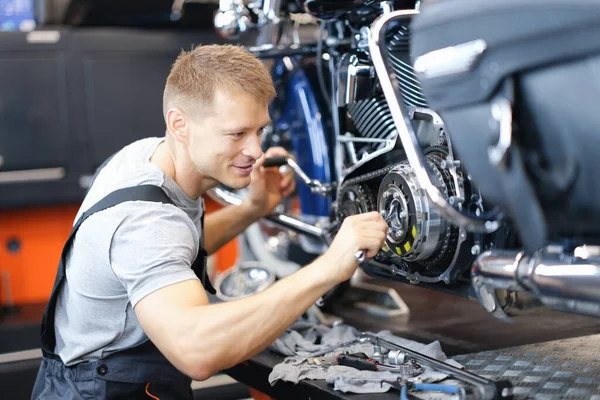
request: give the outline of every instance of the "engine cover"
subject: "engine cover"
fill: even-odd
[[[384,177],[380,185],[378,195],[378,210],[389,225],[385,251],[391,256],[400,258],[406,262],[417,262],[424,267],[428,275],[435,275],[447,268],[456,250],[458,228],[454,226],[442,218],[419,183],[414,172],[406,161],[399,164]],[[433,172],[434,184],[439,187],[441,192],[448,196],[454,193],[451,181],[445,177],[445,171],[437,164],[435,156],[427,156],[429,165]]]

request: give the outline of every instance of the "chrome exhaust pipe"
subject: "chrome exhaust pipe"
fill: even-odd
[[[549,246],[528,257],[517,251],[494,250],[483,253],[477,258],[472,267],[473,286],[479,300],[486,310],[498,317],[504,319],[508,318],[506,311],[506,304],[498,295],[498,291],[532,296],[548,307],[565,312],[600,317],[600,247],[588,246],[579,247],[571,254],[566,254],[560,246]]]
[[[290,216],[278,213],[273,213],[268,216],[265,219],[283,228],[290,229],[300,234],[302,234],[325,241],[327,241],[326,231],[322,228],[312,225]],[[234,194],[221,188],[217,187],[209,191],[209,196],[222,205],[241,205],[242,199]]]

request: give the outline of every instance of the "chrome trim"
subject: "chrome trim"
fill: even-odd
[[[307,235],[312,236],[319,239],[325,240],[325,231],[321,228],[308,224],[298,219],[282,214],[277,213],[273,213],[268,216],[264,218],[268,220],[283,227],[291,229],[299,233]]]
[[[0,171],[0,184],[22,183],[40,181],[53,181],[60,180],[66,177],[66,170],[62,167],[58,167],[56,168],[49,168],[25,170],[5,171]]]
[[[469,42],[432,51],[416,58],[414,65],[415,71],[419,73],[423,78],[429,79],[462,73],[470,70],[480,57],[487,47],[486,41],[480,39]]]
[[[279,26],[281,21],[279,17],[281,6],[281,0],[262,0],[262,9],[258,9],[258,5],[254,8],[254,12],[258,15],[258,21],[259,33],[256,41],[258,45],[267,44],[273,44],[277,43],[277,37],[280,31]]]
[[[223,37],[229,39],[238,39],[240,34],[243,33],[257,25],[252,22],[248,9],[245,6],[242,0],[219,0],[219,11],[214,14],[213,23],[216,31]]]
[[[310,188],[312,193],[316,193],[323,196],[328,196],[333,190],[332,184],[324,183],[315,179],[311,179],[302,169],[295,161],[295,160],[287,156],[286,161],[287,165],[298,175],[305,185],[306,185]]]
[[[494,232],[501,225],[495,220],[486,220],[465,215],[450,205],[439,190],[433,185],[425,164],[424,155],[420,152],[417,139],[407,115],[402,110],[403,104],[396,82],[392,82],[392,73],[388,72],[383,56],[382,48],[385,44],[385,26],[391,21],[402,18],[409,18],[420,13],[415,10],[403,10],[380,16],[372,25],[369,40],[369,47],[373,63],[394,121],[397,130],[408,160],[422,186],[443,218],[470,231],[489,233]]]
[[[352,137],[347,134],[338,138],[338,141],[342,143],[354,142],[371,143],[387,143],[391,141],[387,139],[376,139],[357,137]]]
[[[353,172],[365,164],[381,155],[393,150],[396,145],[398,136],[397,136],[385,141],[389,142],[382,148],[361,158],[358,162],[343,170],[341,176],[343,176],[341,182],[338,186],[338,196],[339,194],[339,190],[343,185],[343,180],[347,178]],[[337,139],[338,141],[343,135],[339,135]]]
[[[413,120],[418,120],[418,115],[421,114],[427,115],[431,117],[432,123],[437,130],[442,132],[448,148],[448,157],[442,162],[447,164],[441,166],[447,169],[451,174],[457,195],[460,198],[465,199],[464,179],[462,173],[458,174],[460,172],[455,163],[456,160],[454,155],[451,137],[448,133],[445,124],[439,115],[434,111],[428,108],[416,107],[409,107],[409,114]],[[479,212],[483,212],[482,206]]]
[[[241,204],[243,199],[230,191],[228,191],[218,187],[212,189],[208,192],[209,196],[215,200],[222,205],[233,205],[237,206]]]
[[[477,296],[487,310],[502,318],[502,314],[499,309],[499,301],[494,292],[499,289],[515,292],[525,292],[530,293],[547,306],[562,311],[600,317],[600,261],[600,257],[591,255],[587,258],[575,257],[573,253],[554,252],[552,248],[547,247],[537,252],[531,257],[525,257],[522,252],[499,250],[488,251],[479,256],[473,265],[472,271],[473,285]]]
[[[312,43],[308,44],[298,44],[284,45],[276,46],[272,44],[266,44],[258,46],[246,47],[246,50],[261,59],[266,59],[279,58],[293,56],[312,56],[317,54],[317,49],[316,44]]]
[[[322,184],[320,182],[316,181],[314,181],[309,177],[306,174],[296,162],[292,159],[288,157],[287,159],[287,163],[301,179],[307,186],[312,187],[312,185],[316,182],[317,182],[317,186],[318,185]]]
[[[340,62],[337,74],[340,85],[338,88],[338,106],[344,106],[352,103],[356,101],[357,86],[360,83],[356,81],[363,79],[370,80],[371,76],[371,67],[366,61],[362,61],[359,54],[353,53],[347,53],[342,58]]]
[[[498,141],[495,145],[488,147],[488,158],[491,164],[502,172],[506,172],[507,168],[508,153],[512,142],[512,107],[510,103],[507,99],[501,98],[496,100],[492,103],[491,110],[493,118],[499,123],[499,132]]]

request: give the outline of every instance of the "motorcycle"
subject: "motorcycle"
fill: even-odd
[[[215,19],[216,30],[229,39],[257,30],[256,46],[247,49],[269,64],[278,95],[271,108],[273,123],[265,137],[265,146],[284,145],[296,156],[269,161],[295,170],[299,180],[297,201],[288,202],[245,234],[244,242],[251,255],[285,275],[323,251],[346,216],[377,210],[389,225],[386,243],[375,258],[364,260],[364,254],[355,254],[362,270],[371,276],[413,283],[476,299],[496,317],[507,319],[525,307],[543,304],[563,311],[600,316],[600,256],[598,219],[600,206],[593,195],[593,150],[600,150],[591,125],[582,124],[570,106],[564,114],[542,91],[557,77],[576,83],[563,95],[576,101],[577,90],[583,90],[581,72],[592,82],[600,62],[587,71],[572,66],[574,60],[598,53],[598,44],[580,39],[597,31],[599,10],[590,1],[578,0],[577,11],[561,9],[558,2],[535,0],[515,8],[512,0],[492,2],[464,0],[426,3],[421,14],[421,1],[304,0],[300,1],[264,0],[246,5],[240,0],[221,0]],[[241,195],[221,186],[211,194],[225,204],[239,204]],[[307,22],[319,27],[312,43],[299,41]],[[567,66],[550,77],[546,71],[549,61],[568,61]],[[557,56],[560,52],[544,53],[557,39],[569,56]],[[544,22],[528,26],[522,21],[541,15],[553,15]],[[501,25],[516,14],[513,33]],[[528,54],[526,62],[515,62],[515,52]],[[545,112],[551,112],[556,129],[549,125]],[[520,50],[519,40],[525,40],[529,53]],[[598,118],[583,109],[590,122]],[[572,157],[580,149],[586,157]],[[487,31],[489,19],[496,30]],[[548,33],[546,40],[540,40],[540,32]],[[567,40],[559,35],[568,32]]]

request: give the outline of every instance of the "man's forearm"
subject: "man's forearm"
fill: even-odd
[[[204,246],[209,255],[214,253],[225,244],[234,238],[259,219],[257,215],[252,212],[251,208],[244,203],[238,206],[227,206],[215,212],[206,215],[204,222]]]
[[[277,338],[325,292],[333,285],[322,272],[325,260],[321,258],[296,273],[278,282],[272,287],[262,293],[240,300],[221,304],[197,307],[193,314],[192,321],[197,321],[195,330],[191,331],[188,340],[193,344],[189,352],[190,357],[215,368],[211,373],[228,368],[251,357],[265,348]]]

